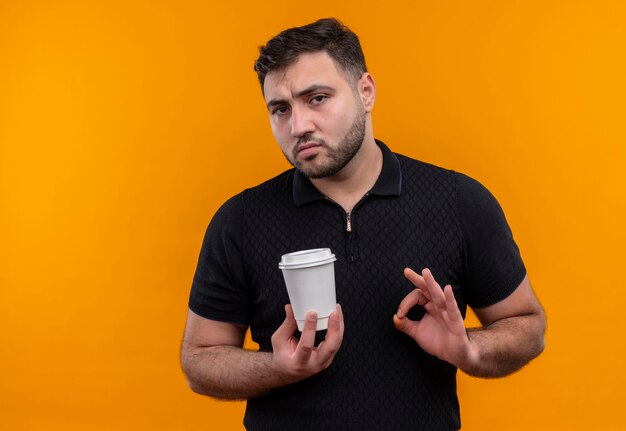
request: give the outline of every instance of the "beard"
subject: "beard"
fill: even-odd
[[[318,179],[333,176],[343,169],[353,158],[362,146],[365,137],[366,117],[365,111],[361,111],[357,115],[351,127],[340,141],[336,148],[329,147],[325,140],[316,138],[310,134],[304,135],[299,138],[297,144],[294,148],[292,158],[287,157],[288,161],[302,174],[311,179]],[[320,145],[325,151],[328,160],[326,163],[316,164],[315,159],[323,155],[317,154],[303,161],[298,161],[297,156],[298,148],[300,143],[313,141]]]

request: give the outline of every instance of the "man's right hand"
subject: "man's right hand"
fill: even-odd
[[[293,335],[298,327],[291,307],[288,303],[285,307],[286,319],[271,337],[273,351],[272,366],[276,372],[281,374],[292,383],[309,377],[327,368],[332,362],[342,343],[344,330],[344,321],[341,306],[337,303],[337,309],[330,314],[327,333],[325,339],[318,346],[314,346],[317,321],[317,316],[315,312],[308,312],[302,333],[299,340]]]
[[[330,365],[342,342],[344,330],[343,315],[340,306],[330,315],[326,339],[316,347],[314,346],[317,318],[316,313],[308,313],[299,342],[294,336],[297,326],[291,307],[287,304],[285,320],[272,336],[273,352],[250,351],[242,348],[247,327],[242,325],[212,320],[200,316],[189,310],[187,323],[181,353],[182,364],[191,389],[198,393],[221,399],[248,399],[258,397],[274,389],[302,380],[319,372]]]

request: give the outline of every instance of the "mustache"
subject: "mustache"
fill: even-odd
[[[295,145],[292,150],[294,159],[299,151],[301,145],[313,142],[321,146],[326,146],[326,142],[322,139],[314,136],[310,132],[299,137],[298,138]]]
[[[302,144],[312,142],[314,142],[320,145],[325,145],[325,141],[323,139],[314,137],[312,133],[308,133],[299,137],[296,142],[296,147],[298,147]]]

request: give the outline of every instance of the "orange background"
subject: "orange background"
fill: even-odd
[[[431,1],[397,2],[321,1],[303,4],[181,1],[3,1],[0,7],[0,428],[4,430],[172,430],[193,429],[240,430],[244,404],[218,402],[192,394],[180,370],[178,354],[186,313],[187,298],[204,230],[214,211],[228,197],[288,168],[273,139],[252,65],[258,46],[282,29],[326,16],[339,16],[360,35],[379,94],[374,116],[375,134],[396,151],[469,174],[487,185],[503,205],[528,267],[533,284],[549,315],[546,352],[521,373],[501,380],[479,380],[458,376],[464,430],[611,430],[620,427],[625,384],[623,327],[626,189],[626,8],[622,1]]]

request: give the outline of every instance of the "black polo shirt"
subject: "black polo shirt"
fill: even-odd
[[[337,300],[342,306],[345,322],[344,341],[331,366],[317,375],[248,402],[244,424],[250,430],[337,430],[368,429],[452,430],[460,427],[459,409],[456,394],[456,368],[426,353],[411,339],[394,328],[392,318],[400,302],[414,287],[402,276],[405,266],[418,271],[429,267],[441,287],[450,283],[463,316],[467,306],[483,307],[497,303],[512,293],[525,276],[525,268],[503,213],[495,198],[479,183],[464,175],[392,153],[382,142],[376,141],[383,153],[383,169],[373,188],[351,211],[350,218],[341,207],[320,193],[309,180],[293,169],[233,197],[218,210],[207,229],[191,291],[189,308],[207,319],[250,325],[253,338],[263,351],[271,351],[271,336],[284,320],[284,306],[289,300],[278,264],[282,254],[299,250],[329,247],[336,256],[335,269]],[[419,318],[424,311],[416,307],[408,317]]]

